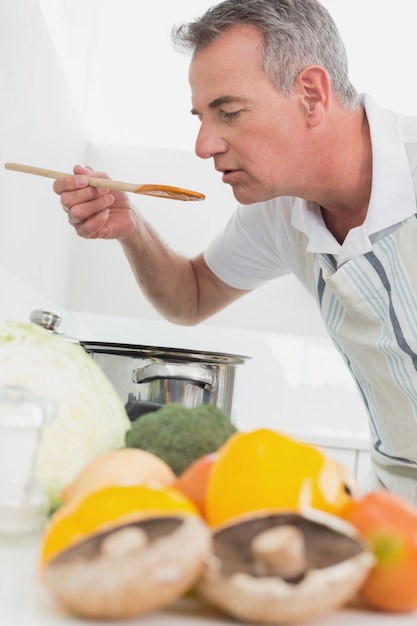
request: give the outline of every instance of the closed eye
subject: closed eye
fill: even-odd
[[[228,112],[224,111],[222,112],[224,117],[228,119],[232,119],[237,117],[241,112],[240,108],[239,110],[235,111]]]

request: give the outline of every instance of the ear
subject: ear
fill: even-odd
[[[303,69],[297,77],[294,87],[301,104],[304,109],[308,124],[312,127],[318,126],[329,107],[331,94],[331,89],[329,76],[326,70],[320,66],[310,66]]]

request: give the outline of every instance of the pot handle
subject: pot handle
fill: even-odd
[[[153,363],[146,366],[133,370],[132,375],[132,381],[135,383],[144,383],[159,379],[176,379],[185,380],[195,384],[202,385],[205,389],[210,391],[214,389],[216,382],[216,376],[212,369],[202,366],[185,364],[171,363]]]

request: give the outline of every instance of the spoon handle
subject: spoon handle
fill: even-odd
[[[24,173],[32,174],[57,180],[58,179],[72,176],[72,174],[54,170],[16,163],[5,163],[4,167],[7,169]],[[118,190],[135,192],[138,186],[131,183],[124,183],[107,179],[100,178],[88,177],[89,185],[95,187],[104,187]]]

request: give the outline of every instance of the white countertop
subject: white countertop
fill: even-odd
[[[124,621],[87,621],[67,615],[56,605],[48,590],[43,587],[40,581],[38,565],[39,537],[18,537],[8,539],[4,538],[0,539],[0,624],[6,626],[114,626],[118,624],[146,626],[231,626],[236,623],[190,596],[183,599],[164,611]],[[393,615],[363,610],[352,605],[336,612],[330,613],[303,624],[314,626],[415,626],[417,622],[417,612],[405,615]]]

